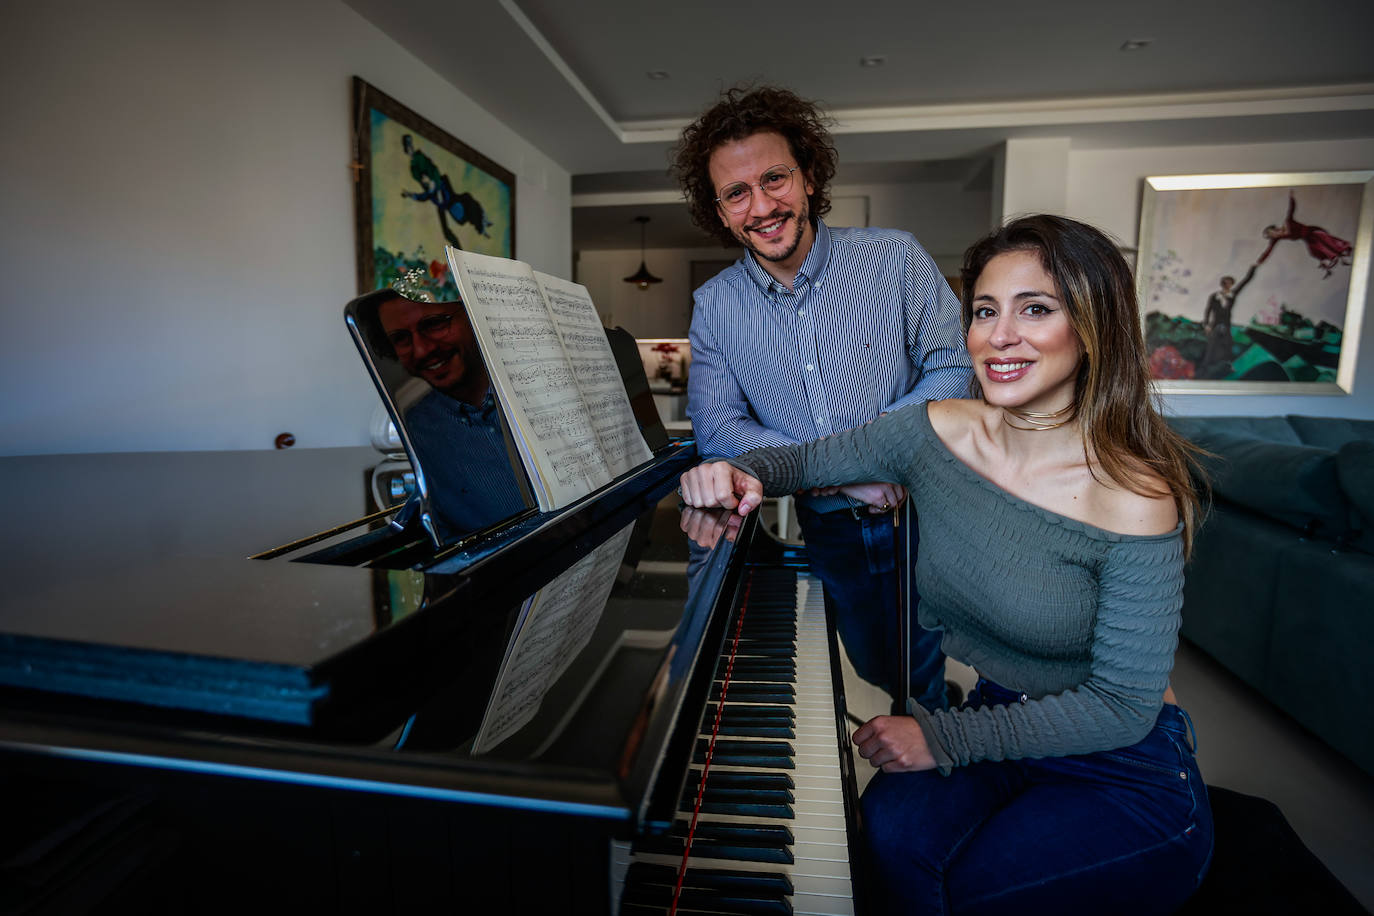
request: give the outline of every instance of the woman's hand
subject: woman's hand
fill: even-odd
[[[721,507],[735,509],[741,517],[746,515],[763,501],[763,490],[761,482],[755,477],[736,468],[727,462],[719,461],[698,465],[682,475],[679,489],[685,503],[689,506],[699,508],[710,508]]]
[[[934,769],[936,764],[925,739],[924,734],[914,718],[909,716],[877,716],[856,730],[852,739],[860,754],[876,768],[880,768],[885,772],[913,772]]]

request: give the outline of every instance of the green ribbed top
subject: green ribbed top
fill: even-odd
[[[1027,503],[977,474],[946,448],[931,427],[926,404],[918,404],[880,418],[864,426],[799,446],[752,450],[731,462],[761,478],[767,495],[858,481],[900,482],[912,493],[920,535],[916,576],[921,626],[942,630],[944,653],[975,668],[983,676],[1029,697],[1028,702],[978,710],[929,712],[913,707],[941,771],[977,761],[1090,753],[1135,744],[1149,732],[1160,709],[1176,651],[1182,601],[1183,563],[1181,528],[1165,535],[1141,536],[1110,532]]]

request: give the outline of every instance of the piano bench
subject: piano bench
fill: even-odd
[[[1214,818],[1214,851],[1210,868],[1196,894],[1178,911],[1179,916],[1242,913],[1252,916],[1321,913],[1325,916],[1367,916],[1366,910],[1300,839],[1277,806],[1265,799],[1210,785],[1208,791]]]

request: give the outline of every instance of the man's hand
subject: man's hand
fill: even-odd
[[[740,516],[744,516],[761,504],[763,497],[762,483],[756,478],[723,461],[696,466],[682,475],[679,490],[687,506],[699,508],[711,508],[720,507],[734,509]]]
[[[849,484],[839,487],[839,492],[845,495],[868,505],[870,514],[880,514],[900,505],[906,498],[907,492],[902,485],[893,483],[873,482]]]
[[[934,769],[936,765],[921,729],[914,718],[907,716],[877,716],[855,731],[852,740],[862,756],[876,768],[880,768],[885,772],[914,772]]]

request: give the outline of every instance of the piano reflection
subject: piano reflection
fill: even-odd
[[[370,474],[395,463],[366,448],[0,458],[17,491],[3,539],[8,586],[0,613],[0,785],[7,807],[0,899],[17,912],[72,912],[104,907],[150,912],[332,912],[849,913],[863,910],[854,787],[833,633],[802,549],[773,540],[757,521],[680,515],[676,478],[696,461],[692,445],[648,428],[655,456],[563,512],[537,512],[499,415],[469,417],[490,432],[472,452],[425,446],[414,405],[451,394],[449,355],[401,360],[399,331],[411,333],[412,353],[444,338],[435,309],[391,323],[363,296],[345,310],[357,344],[401,435],[419,492],[402,507],[369,507]],[[465,516],[476,479],[482,502],[504,477],[521,496]],[[631,387],[648,391],[637,356],[623,362]],[[480,414],[487,400],[472,390],[457,399]]]

